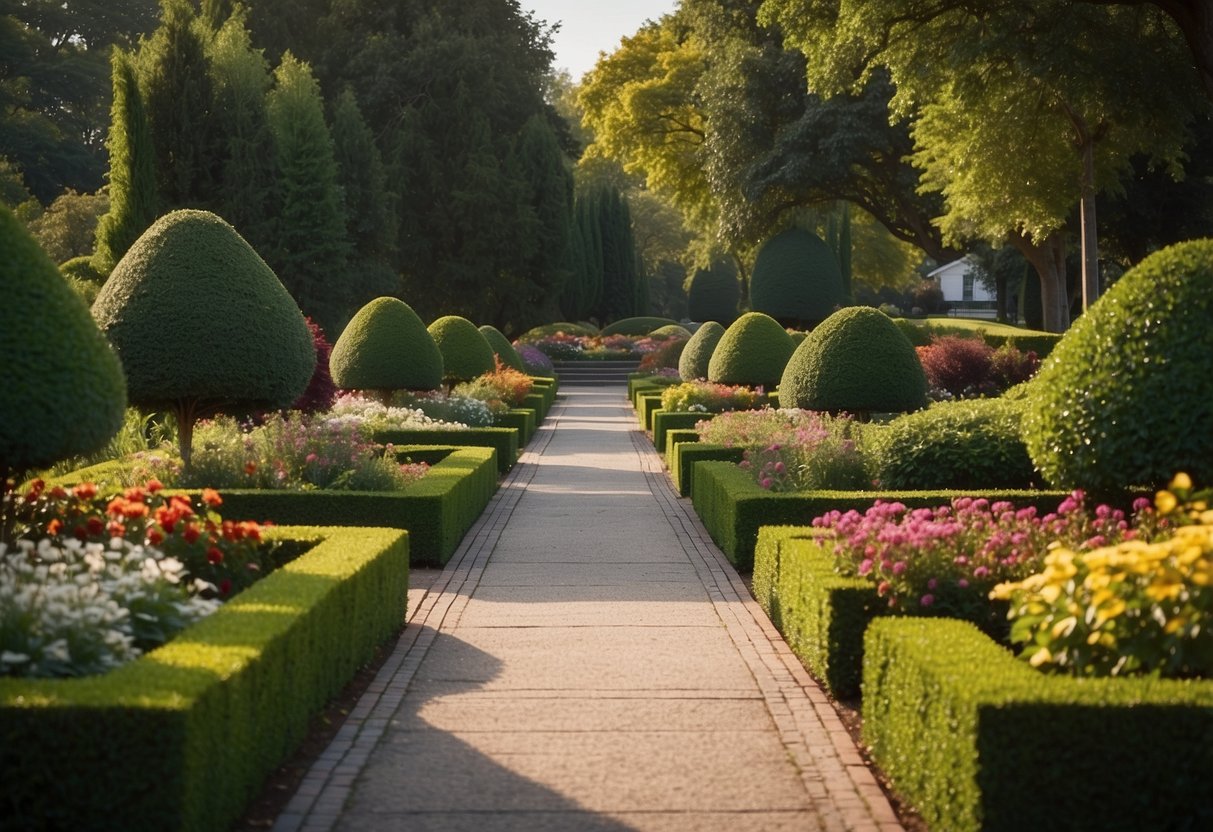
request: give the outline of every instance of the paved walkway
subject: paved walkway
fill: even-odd
[[[396,649],[329,748],[314,765],[274,830],[412,830],[442,832],[686,830],[896,830],[902,828],[822,692],[806,674],[707,535],[686,501],[677,499],[619,388],[569,387],[460,550],[428,591],[410,597],[409,624]]]

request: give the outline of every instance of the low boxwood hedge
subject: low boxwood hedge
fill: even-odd
[[[533,392],[526,397],[520,407],[524,408],[528,408],[535,411],[536,419],[536,424],[541,423],[546,416],[550,407],[548,396],[542,391],[533,388]]]
[[[670,464],[670,472],[675,486],[681,496],[687,497],[692,495],[694,482],[694,469],[697,462],[726,462],[735,465],[743,460],[744,448],[697,442],[675,445],[672,449],[672,460]]]
[[[922,814],[929,828],[954,832],[1014,830],[1199,830],[1213,828],[1213,792],[1207,785],[1213,762],[1213,681],[1139,679],[1080,679],[1042,673],[1028,666],[970,624],[953,620],[884,617],[871,623],[865,639],[863,739],[897,791]]]
[[[768,525],[803,525],[830,510],[865,510],[877,500],[900,501],[911,507],[929,507],[947,503],[952,499],[972,492],[942,491],[885,492],[881,491],[819,491],[774,493],[762,489],[747,472],[732,463],[702,462],[693,467],[691,495],[695,509],[718,546],[739,571],[749,571],[753,566],[753,556],[759,528]],[[1018,506],[1034,505],[1043,510],[1053,510],[1066,494],[1058,491],[1012,490],[982,491],[989,500],[1008,500]]]
[[[289,756],[307,732],[310,718],[345,685],[378,645],[403,626],[408,587],[409,539],[400,529],[280,527],[269,532],[275,538],[316,542],[310,550],[237,596],[211,616],[179,634],[172,642],[106,675],[75,679],[0,679],[0,824],[4,829],[143,830],[227,830],[272,771]]]
[[[527,407],[525,408],[514,408],[503,414],[497,415],[496,420],[499,426],[515,428],[519,433],[519,441],[520,447],[526,445],[534,435],[538,418],[535,408]]]
[[[666,431],[666,441],[664,449],[657,449],[662,456],[664,464],[672,471],[675,465],[674,452],[674,447],[679,444],[686,443],[695,443],[699,441],[698,432],[691,428],[677,428]]]
[[[667,387],[681,383],[681,379],[661,376],[654,376],[633,373],[629,375],[628,386],[628,396],[634,407],[638,407],[637,398],[641,393],[650,393],[655,392],[659,393]]]
[[[488,447],[496,450],[496,463],[501,474],[508,473],[518,458],[521,437],[517,429],[510,427],[486,427],[461,430],[389,430],[374,432],[373,439],[377,443],[399,445],[422,445],[426,444],[448,446]]]
[[[636,409],[639,423],[642,428],[646,431],[652,431],[652,414],[657,410],[661,408],[661,401],[662,397],[660,393],[640,393],[637,398],[637,405]]]
[[[658,408],[651,416],[653,443],[660,454],[666,450],[667,435],[669,430],[692,428],[701,421],[712,419],[715,414],[699,412],[675,411],[668,411]]]

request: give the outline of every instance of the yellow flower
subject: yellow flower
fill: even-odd
[[[1029,664],[1034,667],[1039,667],[1044,664],[1051,662],[1053,657],[1047,648],[1042,647],[1030,657]]]
[[[1180,472],[1175,475],[1169,486],[1169,490],[1190,490],[1193,484],[1189,476],[1185,472]]]
[[[1055,623],[1051,629],[1051,633],[1054,638],[1068,637],[1077,625],[1077,618],[1070,616]]]
[[[1156,493],[1155,501],[1155,505],[1159,513],[1163,515],[1171,513],[1178,506],[1178,500],[1174,494],[1169,491],[1160,491]]]

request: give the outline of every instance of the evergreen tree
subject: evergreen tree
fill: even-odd
[[[605,323],[634,315],[636,300],[636,253],[632,234],[630,214],[625,200],[617,188],[609,188],[601,193],[598,205],[598,220],[602,238],[602,295],[599,307],[599,315]]]
[[[537,222],[536,233],[522,269],[554,314],[556,310],[552,301],[559,297],[568,278],[569,253],[572,237],[573,211],[573,180],[552,129],[544,117],[537,115],[529,119],[518,138],[513,156],[525,193],[522,209],[530,211]]]
[[[113,74],[113,98],[110,129],[107,143],[110,159],[109,188],[109,211],[99,220],[93,265],[101,273],[107,275],[135,241],[157,217],[157,204],[151,132],[140,89],[136,79],[132,55],[115,48],[112,60]]]
[[[390,216],[385,166],[371,130],[363,118],[352,89],[346,86],[333,108],[332,134],[339,181],[343,192],[348,236],[358,255],[363,258],[385,258],[393,252],[396,234],[395,217]]]
[[[599,204],[602,200],[602,194],[598,189],[577,197],[577,219],[583,246],[583,293],[580,319],[597,316],[601,319],[600,305],[603,297],[603,247],[602,232],[599,222]]]
[[[570,227],[570,241],[566,253],[566,279],[560,298],[560,306],[563,320],[571,321],[583,320],[587,315],[586,304],[587,276],[586,246],[575,202]]]

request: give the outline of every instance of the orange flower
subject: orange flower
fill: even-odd
[[[214,489],[208,488],[203,488],[201,500],[208,506],[215,507],[222,505],[222,499],[218,492]]]
[[[124,492],[124,497],[128,500],[138,502],[143,502],[146,498],[146,494],[143,488],[138,486],[127,488]]]
[[[120,516],[123,512],[126,502],[122,497],[115,497],[107,504],[106,511],[107,514],[115,516]]]
[[[76,485],[73,489],[73,494],[78,498],[84,500],[92,500],[97,494],[97,486],[93,483],[89,482]]]
[[[250,476],[254,474],[257,468],[256,463],[250,461],[245,463],[244,469],[245,473]]]
[[[164,487],[161,481],[155,478],[152,478],[147,481],[146,486],[147,491],[154,494],[159,491]]]
[[[115,520],[109,523],[106,528],[111,537],[123,537],[126,533],[126,526]]]
[[[261,528],[255,521],[245,521],[241,523],[242,531],[246,537],[254,541],[261,541]]]
[[[47,533],[53,536],[59,534],[63,527],[62,521],[58,518],[53,518],[47,525]]]
[[[159,546],[164,540],[164,534],[157,528],[153,527],[147,531],[147,543],[153,546]]]
[[[147,516],[150,510],[146,504],[132,501],[125,504],[122,511],[123,516],[128,519],[134,519]]]

